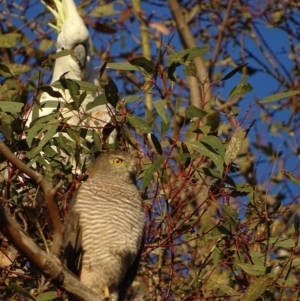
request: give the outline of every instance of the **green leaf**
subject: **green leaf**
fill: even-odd
[[[42,86],[38,88],[39,93],[40,91],[48,93],[51,96],[57,98],[62,98],[62,96],[60,92],[55,90],[50,86]]]
[[[145,171],[142,181],[142,189],[145,189],[149,184],[152,178],[154,173],[160,168],[162,164],[165,159],[165,156],[158,156],[151,166]]]
[[[129,63],[133,65],[138,67],[142,67],[146,72],[151,74],[154,73],[155,67],[155,65],[153,61],[146,59],[148,58],[142,57],[138,57],[140,58],[136,58],[129,60]]]
[[[230,164],[237,156],[239,152],[242,147],[246,134],[245,130],[244,130],[240,127],[238,127],[232,136],[227,147],[225,155],[225,161],[226,165]]]
[[[144,120],[137,116],[131,115],[127,115],[127,117],[126,117],[130,124],[135,128],[141,131],[142,132],[147,134],[152,132],[152,130]]]
[[[267,276],[257,278],[254,282],[253,281],[250,285],[243,296],[240,300],[247,301],[255,301],[264,293],[267,288],[271,283],[272,279],[271,278]]]
[[[0,110],[4,112],[16,113],[20,113],[24,105],[23,103],[14,102],[8,101],[0,101]]]
[[[282,172],[286,178],[290,180],[292,182],[298,185],[299,186],[300,186],[300,182],[296,176],[295,176],[291,173],[287,171],[282,171]]]
[[[128,71],[139,71],[139,69],[135,66],[131,64],[128,62],[124,62],[122,63],[107,63],[106,67],[109,69],[119,70]]]
[[[100,105],[104,105],[108,103],[106,97],[104,93],[102,94],[101,94],[95,97],[95,99],[91,102],[88,103],[86,107],[87,110],[90,110],[95,107]]]
[[[25,73],[33,69],[29,65],[19,64],[9,64],[6,66],[2,64],[1,65],[0,70],[1,68],[2,72],[0,72],[0,74],[1,74],[6,77],[15,76]],[[5,67],[7,68],[4,68]]]
[[[224,165],[223,167],[224,161],[223,157],[221,156],[218,149],[214,147],[220,143],[215,143],[215,146],[212,141],[208,143],[203,143],[200,141],[201,142],[197,142],[187,143],[191,152],[191,150],[196,150],[198,153],[203,155],[209,158],[213,161],[217,168],[217,169],[221,175],[222,174],[224,170]],[[214,137],[215,139],[219,139],[216,137]],[[212,137],[214,136],[209,136]]]
[[[175,52],[171,54],[168,60],[168,66],[171,66],[172,63],[176,63],[181,64],[184,62],[190,61],[198,57],[203,55],[209,51],[210,47],[211,46],[206,45],[206,46],[195,47],[191,48],[175,53]]]
[[[205,111],[200,109],[193,105],[188,105],[190,106],[187,106],[185,110],[185,114],[186,118],[190,119],[194,117],[198,117],[202,118],[208,115],[208,112]]]
[[[300,92],[299,90],[295,90],[297,91],[290,91],[274,94],[264,98],[264,99],[258,102],[261,104],[268,103],[277,101],[282,99],[287,98],[291,96],[299,94]]]
[[[270,237],[269,241],[269,245],[272,245],[278,247],[291,248],[295,247],[295,241],[292,239],[288,239],[276,237]]]
[[[38,295],[35,299],[37,301],[51,301],[59,296],[57,294],[55,291],[48,291],[50,292],[45,292]]]
[[[40,141],[37,147],[33,149],[33,150],[29,152],[33,156],[37,155],[43,148],[53,136],[57,133],[58,125],[51,125],[47,127],[47,131],[43,138]]]
[[[74,82],[79,85],[81,91],[82,90],[91,92],[95,92],[99,90],[99,86],[98,88],[96,85],[83,81],[76,80],[72,79],[73,80],[69,79],[67,80]],[[59,89],[66,89],[67,87],[62,85],[62,84],[59,79],[50,85],[53,87]]]
[[[264,266],[255,265],[243,263],[235,263],[234,265],[239,267],[244,270],[247,274],[258,276],[261,276],[266,274],[266,267]]]
[[[11,72],[9,68],[5,65],[0,63],[0,70],[5,73],[11,74]]]
[[[107,84],[104,85],[104,89],[106,98],[109,103],[114,107],[116,107],[116,105],[119,100],[118,89],[115,83],[110,76],[107,76]]]
[[[54,59],[57,59],[71,54],[75,51],[71,50],[65,49],[60,51],[59,51],[52,55],[53,60]]]
[[[235,68],[227,74],[221,79],[220,80],[220,81],[224,81],[229,79],[242,69],[248,64],[246,63],[244,64],[243,64]]]
[[[243,96],[244,95],[250,92],[253,88],[250,83],[245,83],[247,84],[240,84],[232,89],[229,94],[229,96],[228,98],[230,99]]]
[[[15,47],[18,41],[22,35],[19,33],[8,33],[6,34],[1,34],[0,37],[0,48],[10,48]]]
[[[222,180],[222,176],[219,172],[219,171],[212,169],[204,167],[202,168],[196,168],[196,170],[206,175],[207,176],[208,176]]]
[[[157,112],[161,117],[164,122],[164,123],[168,123],[169,122],[169,118],[165,110],[166,104],[165,100],[157,100],[159,101],[154,101],[153,104]]]
[[[238,214],[236,210],[230,206],[226,205],[222,205],[221,207],[224,215],[225,216],[228,223],[237,228],[238,228],[237,220],[238,218]]]
[[[131,96],[127,96],[123,99],[125,103],[129,103],[134,102],[140,100],[145,96],[143,95],[129,95]]]

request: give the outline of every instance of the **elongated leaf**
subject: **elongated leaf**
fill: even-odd
[[[22,103],[7,101],[0,101],[0,110],[4,112],[16,113],[20,113],[24,104]]]
[[[300,92],[299,90],[295,90],[297,91],[290,91],[274,94],[264,98],[263,100],[259,101],[259,103],[263,104],[277,101],[282,99],[287,98],[291,96],[299,94]]]
[[[131,115],[127,115],[127,117],[126,117],[130,124],[135,128],[141,131],[142,132],[147,134],[152,132],[152,130],[144,120],[137,116]]]
[[[161,117],[165,123],[168,123],[169,122],[169,118],[165,110],[166,104],[165,100],[157,100],[159,101],[154,101],[153,104],[157,112]]]
[[[200,109],[193,105],[188,105],[190,106],[187,106],[185,110],[185,114],[186,118],[191,119],[189,118],[198,117],[202,118],[208,115],[208,112],[205,111]]]
[[[56,291],[48,291],[50,292],[45,292],[38,295],[35,299],[37,301],[51,301],[56,298],[58,297]]]
[[[163,153],[163,150],[161,145],[159,141],[156,136],[152,133],[148,133],[147,135],[148,141],[149,143],[156,152],[157,153],[160,155],[164,154]]]
[[[33,69],[31,68],[33,67],[28,66],[30,65],[20,64],[9,64],[6,66],[2,64],[1,63],[0,70],[1,70],[0,74],[6,77],[15,76],[25,73]]]
[[[57,52],[54,54],[52,56],[53,59],[57,59],[71,54],[75,51],[71,50],[65,49],[63,50],[62,50],[58,52]]]
[[[106,67],[110,69],[120,70],[129,71],[137,71],[139,70],[138,67],[137,67],[133,65],[128,62],[125,62],[121,63],[107,63]]]
[[[10,48],[15,47],[18,41],[22,35],[19,33],[8,33],[6,34],[1,34],[0,37],[0,48]]]
[[[244,67],[248,64],[246,63],[244,64],[243,64],[235,68],[223,77],[220,81],[224,81],[231,78],[233,76],[238,72]]]
[[[156,158],[156,159],[150,167],[145,171],[142,181],[142,189],[145,189],[149,184],[152,178],[154,173],[159,169],[165,159],[165,156],[160,156]]]
[[[292,239],[288,239],[275,237],[271,237],[269,240],[269,245],[272,245],[278,247],[291,248],[295,247],[295,241]]]
[[[237,213],[236,209],[235,209],[230,206],[226,205],[222,205],[222,210],[224,215],[229,223],[230,224],[237,228],[238,228],[238,224],[237,221],[238,217],[238,213]]]
[[[86,82],[78,80],[70,79],[67,80],[72,81],[78,84],[81,90],[92,92],[96,92],[96,91],[100,90],[100,88],[93,84]],[[60,89],[67,88],[66,86],[65,88],[59,80],[51,84],[52,87]]]
[[[258,276],[261,276],[266,274],[266,267],[264,266],[255,265],[243,263],[236,263],[234,264],[244,270],[247,274]]]
[[[36,299],[32,296],[31,295],[29,292],[19,285],[10,280],[6,280],[8,281],[5,281],[6,285],[11,289],[17,292],[31,300],[36,301]]]
[[[126,96],[124,99],[125,103],[129,103],[134,102],[140,100],[145,96],[143,95],[129,95],[131,96]]]
[[[53,125],[49,126],[45,135],[40,141],[37,147],[30,152],[33,156],[37,155],[43,148],[53,136],[57,133],[58,125]]]
[[[168,61],[168,66],[169,66],[173,63],[175,63],[182,64],[183,62],[190,61],[196,58],[197,57],[201,56],[208,52],[210,48],[207,44],[206,46],[195,47],[181,51],[176,53],[172,53],[169,58]]]
[[[257,278],[253,283],[252,282],[246,291],[244,295],[240,300],[247,301],[255,301],[264,293],[267,288],[271,283],[272,279],[271,278],[267,276]]]
[[[253,88],[251,84],[247,83],[243,84],[240,84],[232,89],[229,94],[229,99],[234,99],[232,98],[240,97],[250,92]]]
[[[106,98],[109,103],[110,103],[114,108],[119,100],[118,90],[117,86],[110,76],[108,76],[107,79],[107,84],[105,84],[104,89]]]
[[[202,173],[206,175],[207,176],[214,177],[212,178],[222,179],[222,175],[219,172],[219,171],[212,169],[204,167],[205,168],[197,168],[195,169]]]
[[[226,150],[225,157],[225,162],[227,165],[229,164],[235,159],[239,152],[242,147],[246,134],[245,130],[244,130],[240,127],[238,127],[232,136]]]
[[[61,98],[62,96],[60,92],[55,90],[50,86],[42,86],[38,88],[38,91],[42,91],[47,93],[51,96],[57,98]]]
[[[295,176],[291,173],[287,171],[282,171],[282,172],[286,178],[290,180],[292,182],[298,185],[299,186],[300,186],[300,182],[296,176]]]
[[[224,157],[223,157],[219,154],[219,150],[215,149],[214,146],[207,143],[195,142],[188,144],[190,150],[192,149],[197,151],[200,154],[204,155],[212,160],[216,166],[221,175],[222,174],[224,170],[224,165],[223,167],[224,161]],[[219,138],[214,137],[217,139]]]
[[[108,103],[106,98],[105,94],[101,94],[97,96],[96,96],[94,100],[94,101],[88,103],[86,107],[87,110],[90,110],[95,107],[99,105],[103,105]]]
[[[129,60],[129,63],[133,65],[138,67],[142,67],[146,72],[151,74],[154,73],[155,67],[155,65],[153,61],[151,61],[144,57],[138,57],[140,58],[136,58]]]

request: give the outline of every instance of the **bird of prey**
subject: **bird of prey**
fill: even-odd
[[[145,217],[139,192],[135,184],[138,168],[136,158],[124,151],[109,151],[96,159],[90,172],[88,180],[82,184],[73,197],[65,219],[63,243],[63,261],[69,270],[78,276],[80,281],[101,297],[110,297],[110,301],[120,301],[124,300],[128,288],[135,277],[144,243],[144,237]]]

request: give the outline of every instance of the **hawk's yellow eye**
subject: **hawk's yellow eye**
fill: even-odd
[[[120,166],[123,162],[123,160],[119,158],[116,158],[113,160],[113,164],[116,166]]]

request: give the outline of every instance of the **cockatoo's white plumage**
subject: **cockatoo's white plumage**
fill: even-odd
[[[54,0],[57,10],[56,11],[48,7],[57,19],[57,26],[52,26],[58,31],[57,46],[57,52],[64,50],[72,50],[71,54],[56,59],[53,72],[51,83],[59,80],[62,75],[68,79],[85,81],[99,86],[99,84],[94,71],[89,50],[89,33],[82,19],[78,13],[76,6],[73,0]],[[113,107],[109,105],[100,105],[95,107],[90,110],[86,109],[87,105],[94,100],[96,94],[87,94],[78,111],[72,110],[66,105],[73,101],[68,90],[58,90],[64,98],[56,98],[45,92],[41,96],[40,101],[42,110],[39,113],[39,117],[48,115],[53,112],[53,108],[42,108],[46,102],[55,100],[67,104],[60,107],[61,114],[64,118],[68,118],[67,124],[74,126],[79,126],[84,127],[89,120],[89,127],[94,127],[103,128],[107,123],[111,122],[112,116],[111,116],[114,111]],[[116,133],[115,131],[111,133],[108,143],[113,143],[115,139]],[[26,125],[29,127],[32,121],[32,111],[28,118]],[[84,159],[90,161],[94,158],[92,155]],[[66,133],[64,135],[66,139],[71,139]],[[90,117],[88,119],[84,118],[86,116]]]

